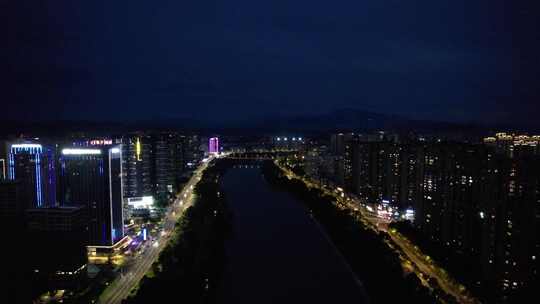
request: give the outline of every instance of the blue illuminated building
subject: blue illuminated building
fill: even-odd
[[[14,143],[9,146],[8,161],[8,179],[12,180],[16,180],[20,182],[22,201],[24,208],[39,208],[56,205],[56,180],[54,154],[52,150],[35,143]]]
[[[122,147],[118,146],[103,146],[92,148],[82,148],[76,147],[62,149],[59,161],[60,165],[59,176],[60,201],[63,206],[74,205],[83,205],[87,207],[89,240],[87,246],[112,246],[124,238],[123,222],[122,161]]]

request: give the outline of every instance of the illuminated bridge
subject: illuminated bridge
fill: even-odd
[[[301,152],[297,151],[255,151],[251,152],[238,152],[232,153],[226,157],[230,159],[247,160],[272,160],[280,158],[294,158],[301,157]]]

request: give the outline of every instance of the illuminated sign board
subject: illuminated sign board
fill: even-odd
[[[112,145],[113,143],[112,139],[94,139],[96,140],[91,140],[90,139],[89,144],[93,146],[102,145]]]
[[[127,198],[128,203],[128,207],[129,206],[135,209],[153,209],[154,201],[153,197],[151,196],[144,196],[142,197],[135,197]]]
[[[101,150],[97,149],[85,149],[71,148],[67,148],[62,150],[62,154],[65,155],[97,155],[101,154]]]

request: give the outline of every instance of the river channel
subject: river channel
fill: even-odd
[[[226,242],[227,262],[218,298],[220,303],[252,304],[257,303],[367,303],[362,283],[355,277],[340,254],[329,240],[323,230],[302,205],[288,193],[272,188],[263,178],[261,170],[254,165],[240,168],[238,166],[227,171],[222,180],[222,186],[233,214],[233,236]]]

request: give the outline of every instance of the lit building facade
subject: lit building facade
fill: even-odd
[[[25,206],[25,208],[39,208],[49,206],[54,206],[56,203],[56,177],[55,160],[53,151],[39,144],[33,143],[14,143],[9,145],[8,164],[8,178],[11,180],[16,180],[20,181],[21,193],[21,201]]]
[[[144,135],[129,135],[122,138],[123,156],[123,162],[124,184],[123,188],[124,192],[124,198],[130,198],[148,196],[153,196],[152,177],[152,171],[153,167],[152,162],[152,152],[151,137]]]
[[[528,288],[534,288],[538,282],[540,247],[540,169],[539,136],[519,136],[500,133],[477,144],[418,140],[410,139],[402,143],[387,137],[370,136],[339,134],[332,136],[329,155],[334,163],[333,180],[343,180],[349,190],[370,203],[388,203],[414,215],[414,224],[422,235],[438,246],[446,255],[438,258],[449,264],[454,272],[464,274],[468,286],[487,295],[489,301],[500,302]],[[322,157],[310,159],[313,168],[323,164]]]
[[[209,146],[208,150],[209,154],[217,154],[220,152],[219,143],[219,138],[217,137],[211,137],[213,138],[209,138]]]
[[[204,157],[204,152],[200,149],[201,143],[200,138],[196,135],[188,135],[180,137],[182,156],[182,168],[184,171],[194,169],[197,165]]]
[[[447,144],[431,143],[425,145],[421,167],[422,199],[415,204],[416,219],[415,223],[424,235],[447,249],[450,259],[458,260],[471,278],[476,278],[475,285],[484,290],[497,289],[491,300],[502,299],[538,280],[538,263],[537,258],[540,251],[540,158],[531,145],[513,145],[511,151],[506,144],[499,147],[491,145]]]
[[[161,133],[155,135],[153,142],[154,164],[154,186],[156,197],[165,197],[176,191],[176,169],[175,158],[177,135],[174,133]]]
[[[123,222],[122,159],[122,148],[120,144],[116,146],[105,146],[97,148],[63,148],[59,159],[60,167],[60,199],[62,206],[80,204],[86,206],[88,217],[88,227],[89,237],[88,246],[111,246],[124,238]]]

